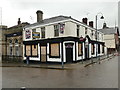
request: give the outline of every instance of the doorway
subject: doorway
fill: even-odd
[[[46,55],[47,51],[47,50],[46,46],[41,46],[41,62],[46,62],[47,60],[47,53]]]
[[[69,44],[65,44],[66,50],[66,62],[69,63],[73,62],[73,43],[67,43]]]
[[[89,48],[87,44],[85,47],[85,59],[89,59]]]

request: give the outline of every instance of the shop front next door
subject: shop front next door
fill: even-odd
[[[69,63],[73,62],[73,44],[66,44],[66,62]]]

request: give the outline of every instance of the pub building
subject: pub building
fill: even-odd
[[[23,32],[23,59],[26,60],[26,57],[29,56],[31,61],[38,61],[42,63],[43,62],[47,63],[48,62],[58,62],[58,63],[62,62],[67,63],[76,62],[80,61],[84,59],[85,60],[98,56],[100,56],[104,55],[105,50],[104,47],[103,37],[103,33],[98,31],[97,34],[98,38],[96,42],[96,30],[97,29],[93,28],[93,21],[90,21],[88,26],[87,24],[87,18],[83,18],[81,22],[68,16],[62,16],[62,15],[46,19],[43,20],[43,12],[39,10],[39,11],[36,12],[37,16],[37,23],[31,24],[27,26],[24,27]],[[97,50],[96,48],[97,46]]]

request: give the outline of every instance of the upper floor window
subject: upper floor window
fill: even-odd
[[[15,44],[18,44],[18,40],[16,38],[15,40]]]
[[[36,32],[36,29],[32,29],[32,32]]]
[[[9,40],[9,43],[12,44],[12,40]]]
[[[77,37],[79,37],[79,30],[80,26],[78,24],[77,26]]]
[[[54,25],[54,36],[59,36],[59,25]]]
[[[97,40],[100,40],[100,35],[99,37],[100,33],[98,31],[97,36]]]
[[[91,30],[91,38],[93,35],[93,30]]]
[[[87,34],[87,28],[85,26],[85,34]]]
[[[41,38],[45,38],[45,27],[42,27],[41,30]]]

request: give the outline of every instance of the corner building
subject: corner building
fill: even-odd
[[[86,59],[84,60],[98,56],[100,56],[104,55],[105,49],[103,40],[103,33],[102,33],[98,31],[98,38],[97,42],[95,36],[96,31],[97,30],[93,28],[93,22],[89,22],[89,25],[87,25],[87,18],[83,18],[83,22],[81,22],[71,17],[65,16],[58,16],[42,20],[44,19],[40,18],[42,17],[43,13],[42,11],[37,11],[37,19],[41,19],[36,21],[38,22],[27,26],[26,25],[23,31],[23,55],[24,61],[28,55],[29,57],[30,55],[30,60],[34,61],[45,62],[58,62],[58,63],[62,62],[66,63],[77,62],[83,59]],[[97,50],[96,52],[96,48],[97,46]]]

